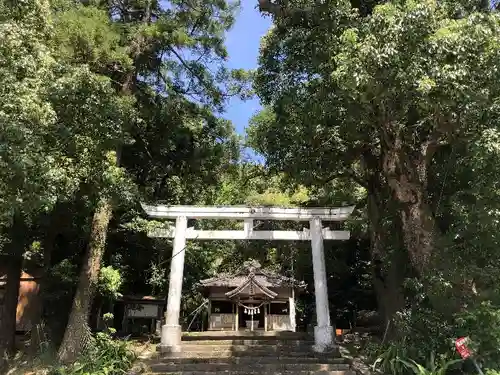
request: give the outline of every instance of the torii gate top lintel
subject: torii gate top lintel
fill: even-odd
[[[163,218],[175,218],[183,216],[187,218],[200,219],[232,219],[285,220],[307,221],[316,218],[326,221],[345,221],[352,213],[356,206],[349,206],[332,208],[324,207],[302,208],[288,208],[261,206],[257,207],[237,206],[212,206],[152,205],[142,204],[142,207],[147,214],[152,217]]]

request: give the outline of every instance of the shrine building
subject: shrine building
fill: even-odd
[[[254,331],[258,330],[265,331],[296,331],[295,304],[295,296],[305,290],[305,284],[262,268],[259,262],[251,260],[244,263],[240,270],[232,274],[221,274],[216,277],[200,281],[200,287],[209,302],[208,330],[215,331],[234,331],[245,330]]]

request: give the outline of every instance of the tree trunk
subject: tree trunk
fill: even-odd
[[[89,327],[94,331],[98,331],[99,329],[99,324],[102,308],[103,303],[103,299],[101,295],[100,294],[96,294],[93,300],[93,302],[91,306],[89,318]]]
[[[87,249],[84,262],[80,272],[79,280],[70,315],[63,339],[58,354],[59,360],[64,363],[69,363],[75,360],[87,343],[90,333],[88,323],[89,313],[92,303],[97,283],[102,259],[105,248],[107,232],[112,213],[112,207],[110,199],[101,199],[94,213],[89,243]]]
[[[4,359],[9,357],[15,353],[16,318],[20,284],[20,280],[22,269],[22,255],[17,254],[8,256],[7,265],[7,282],[4,296],[3,309],[0,322],[0,364],[3,358]]]
[[[37,311],[34,316],[32,323],[30,337],[30,346],[29,351],[31,356],[34,357],[41,352],[41,345],[44,340],[45,330],[42,324],[44,307],[43,296],[46,286],[46,280],[51,264],[51,258],[53,247],[54,236],[49,236],[52,240],[45,241],[43,255],[44,253],[44,264],[42,273],[40,276],[40,280],[38,284]]]
[[[26,233],[23,219],[17,215],[15,215],[10,231],[10,242],[6,247],[6,255],[4,256],[6,265],[6,286],[3,303],[0,322],[0,371],[2,371],[6,364],[6,359],[15,353],[15,341],[17,318],[16,319],[22,268],[25,239]]]
[[[402,285],[404,278],[404,265],[399,248],[387,256],[385,270],[375,264],[373,271],[374,288],[376,293],[379,312],[382,318],[385,339],[393,339],[398,336],[397,326],[395,324],[395,319],[396,314],[404,309],[405,305],[405,297]]]
[[[62,342],[59,349],[58,356],[59,360],[64,363],[68,363],[74,360],[80,353],[86,344],[86,340],[90,338],[89,320],[89,316],[92,305],[101,265],[102,258],[104,254],[108,227],[111,219],[113,207],[111,197],[101,197],[93,217],[90,239],[84,263],[79,278],[79,282],[68,322]],[[136,73],[134,69],[130,69],[125,76],[124,80],[119,89],[119,93],[124,96],[131,95],[131,90],[135,82]],[[142,50],[142,34],[139,34],[137,42],[134,58],[137,58]],[[120,165],[122,147],[120,145],[116,151],[115,159],[116,167]],[[149,1],[144,17],[144,23],[147,23],[150,16]]]
[[[412,265],[419,275],[423,275],[427,269],[435,248],[435,221],[430,207],[427,202],[427,166],[428,156],[425,147],[418,153],[414,151],[409,151],[403,148],[401,139],[397,135],[391,145],[383,153],[383,172],[394,197],[399,204],[403,238]]]
[[[405,204],[401,213],[401,217],[404,241],[409,253],[411,263],[421,276],[426,272],[426,271],[434,251],[435,243],[435,220],[432,215],[429,205],[420,197],[418,201]]]
[[[43,268],[38,285],[38,300],[37,311],[32,322],[29,353],[33,357],[40,353],[41,345],[45,338],[46,331],[43,325],[44,302],[44,295],[47,284],[47,279],[51,265],[51,260],[55,242],[57,237],[63,230],[61,227],[66,222],[68,209],[60,203],[56,205],[49,218],[50,221],[47,228],[45,237],[43,241]]]
[[[80,353],[90,335],[89,326],[89,315],[92,305],[106,243],[107,230],[111,219],[113,207],[111,198],[101,198],[93,217],[91,233],[85,261],[79,276],[79,282],[68,322],[63,339],[58,352],[58,357],[61,362],[66,363],[73,361]],[[125,75],[119,89],[120,95],[129,96],[134,85],[136,76],[135,61],[141,54],[145,45],[143,34],[139,33],[136,39],[129,45],[135,45],[131,56],[134,60],[133,67]],[[143,20],[144,24],[149,23],[151,18],[151,1],[147,0]],[[122,148],[118,146],[116,153],[116,166],[120,165]]]
[[[383,240],[387,233],[383,226],[383,220],[381,213],[385,205],[386,211],[388,204],[383,197],[383,188],[381,179],[377,179],[376,185],[369,183],[368,204],[368,210],[370,241],[370,251],[372,263],[372,269],[373,283],[377,299],[379,313],[382,318],[385,329],[389,338],[397,334],[393,322],[394,315],[404,307],[405,300],[403,291],[401,287],[404,277],[404,266],[402,250],[394,247],[390,253],[387,252],[387,245]]]

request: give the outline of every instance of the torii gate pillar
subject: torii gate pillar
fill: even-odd
[[[187,220],[187,216],[181,216],[176,219],[175,232],[170,270],[169,291],[168,290],[167,309],[165,319],[165,325],[162,326],[161,335],[161,342],[160,346],[162,351],[177,352],[181,352],[181,342],[182,330],[179,322],[181,302],[186,240]]]
[[[334,330],[330,323],[330,318],[328,294],[325,262],[321,219],[315,218],[310,221],[312,256],[314,278],[315,298],[316,305],[317,325],[314,327],[315,351],[322,352],[334,346]]]
[[[257,208],[226,206],[227,207],[167,206],[142,206],[149,216],[160,218],[168,218],[176,220],[175,230],[167,229],[149,233],[150,237],[165,237],[174,238],[165,326],[162,326],[160,352],[181,352],[181,327],[179,323],[182,291],[186,239],[211,240],[217,239],[250,240],[311,240],[317,320],[317,325],[314,329],[315,351],[322,352],[334,347],[334,330],[331,325],[329,307],[323,240],[347,240],[350,236],[349,231],[333,231],[329,229],[322,228],[322,220],[331,221],[342,221],[348,218],[354,209],[354,206],[337,208],[310,208],[306,209],[294,208],[261,207]],[[213,231],[197,230],[187,227],[188,218],[201,219],[223,219],[244,220],[244,229],[240,231],[230,230]],[[309,221],[311,227],[302,231],[253,231],[253,223],[254,219],[269,220],[286,220]]]

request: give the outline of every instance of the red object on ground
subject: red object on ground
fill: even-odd
[[[462,359],[466,359],[470,357],[472,354],[470,349],[466,346],[468,339],[465,337],[461,337],[456,340],[455,343],[456,348]]]

